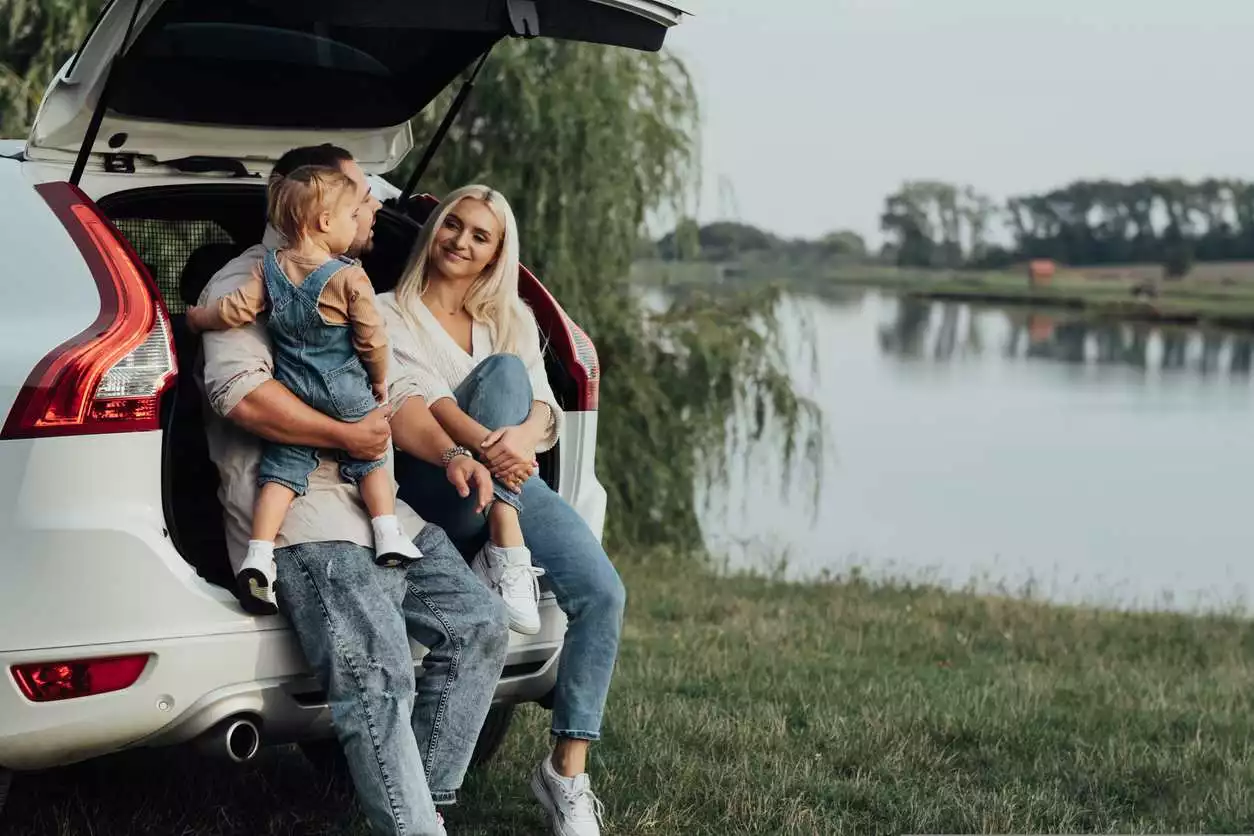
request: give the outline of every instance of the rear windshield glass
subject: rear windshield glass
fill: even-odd
[[[397,125],[416,115],[454,78],[497,40],[513,31],[507,0],[168,0],[145,28],[119,68],[110,108],[125,116],[183,122],[268,127],[376,128]],[[534,0],[534,6],[519,2],[513,13],[534,8],[541,36],[655,50],[661,48],[666,28],[627,10],[591,0]]]
[[[478,30],[382,25],[368,18],[334,24],[309,16],[309,6],[291,2],[170,0],[143,33],[121,66],[110,104],[115,112],[128,116],[176,121],[272,127],[374,128],[401,124],[416,114],[487,47],[501,36],[501,24],[481,20]]]

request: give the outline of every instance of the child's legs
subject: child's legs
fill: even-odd
[[[270,443],[265,446],[259,467],[258,477],[260,489],[254,508],[252,539],[273,542],[277,537],[294,497],[304,495],[308,488],[308,478],[318,465],[318,456],[315,448]]]
[[[394,515],[395,511],[395,486],[390,474],[384,467],[387,458],[370,461],[352,459],[343,454],[341,458],[340,471],[342,479],[357,485],[364,503],[371,518]]]
[[[295,491],[287,485],[272,481],[267,481],[261,485],[254,509],[251,539],[273,543],[277,537],[290,506],[296,495]]]
[[[369,514],[372,519],[382,516],[389,516],[395,514],[395,503],[392,479],[384,468],[379,467],[372,470],[363,477],[358,483],[359,490]]]

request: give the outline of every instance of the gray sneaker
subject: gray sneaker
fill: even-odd
[[[603,805],[592,792],[588,775],[583,773],[570,780],[558,775],[552,766],[550,758],[546,756],[536,768],[531,781],[532,791],[544,810],[554,836],[600,836],[600,827],[603,817]]]

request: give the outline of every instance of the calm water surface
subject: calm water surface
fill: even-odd
[[[712,486],[704,525],[708,542],[730,567],[782,572],[793,579],[847,573],[856,566],[863,573],[1103,605],[1184,609],[1245,607],[1254,588],[1254,513],[1249,484],[1254,477],[1254,342],[1249,337],[1133,326],[1090,327],[1055,314],[979,309],[954,304],[907,302],[868,291],[840,301],[795,297],[784,302],[795,379],[822,410],[828,431],[816,510],[804,484],[788,495],[776,455],[758,450],[739,462],[726,482]],[[814,354],[804,347],[805,330],[812,331]]]

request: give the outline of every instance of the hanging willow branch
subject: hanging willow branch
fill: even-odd
[[[815,408],[797,397],[786,370],[774,314],[779,297],[771,292],[729,298],[690,296],[675,300],[664,314],[649,315],[627,279],[633,254],[649,214],[664,209],[678,215],[688,208],[698,186],[698,106],[693,82],[682,63],[674,56],[537,40],[501,43],[479,79],[473,99],[438,155],[423,189],[439,193],[469,182],[487,182],[510,197],[520,221],[523,255],[597,344],[603,366],[597,471],[610,495],[609,538],[618,545],[666,543],[683,547],[700,546],[695,487],[703,480],[724,478],[728,463],[754,442],[776,444],[786,463],[796,456],[810,466],[793,472],[815,481],[823,437]],[[418,136],[431,135],[443,103],[416,122]],[[728,417],[739,414],[751,420],[750,433],[738,435]],[[768,423],[774,431],[764,439],[757,436]]]

